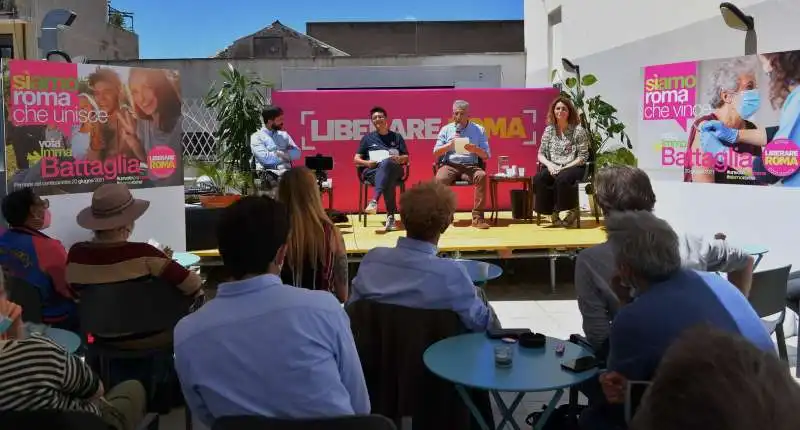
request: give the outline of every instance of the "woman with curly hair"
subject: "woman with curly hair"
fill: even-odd
[[[758,55],[764,71],[770,79],[770,100],[773,107],[780,110],[779,128],[773,139],[789,139],[796,143],[800,143],[800,91],[798,87],[800,83],[800,51],[790,51],[778,53],[764,54]],[[739,143],[746,143],[758,146],[765,146],[768,141],[766,130],[762,128],[751,130],[739,130],[728,128],[718,121],[708,121],[701,126],[701,130],[710,132],[726,146],[733,146]],[[757,179],[761,182],[774,182],[781,181],[784,187],[800,187],[800,169],[790,176],[779,178],[771,177],[764,167],[761,158],[755,158],[753,169],[757,174]]]
[[[567,97],[558,97],[551,104],[548,111],[548,124],[542,136],[539,149],[538,160],[542,168],[534,177],[535,198],[534,209],[537,214],[550,215],[553,225],[568,226],[575,222],[579,215],[579,206],[578,197],[573,185],[583,178],[585,165],[589,157],[590,138],[587,130],[581,126],[577,110]],[[563,221],[558,214],[562,211],[568,211]]]

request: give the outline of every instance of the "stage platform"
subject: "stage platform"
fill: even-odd
[[[487,230],[481,230],[471,227],[471,215],[467,213],[457,213],[455,223],[442,236],[439,243],[439,250],[453,257],[478,259],[511,258],[550,258],[551,286],[555,290],[555,259],[563,257],[572,258],[580,250],[604,242],[607,237],[602,227],[587,213],[582,214],[581,229],[573,228],[553,227],[543,219],[541,225],[536,225],[535,221],[513,220],[510,212],[500,212],[498,224]],[[368,215],[366,228],[359,222],[356,215],[349,215],[349,223],[338,224],[343,234],[348,253],[348,259],[353,262],[359,261],[363,255],[373,248],[382,246],[391,247],[396,244],[397,238],[405,235],[405,231],[401,229],[387,233],[379,233],[386,215]],[[192,251],[201,258],[201,265],[220,265],[218,250]]]

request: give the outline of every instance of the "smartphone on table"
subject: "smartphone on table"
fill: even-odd
[[[571,360],[567,360],[561,363],[562,367],[567,370],[578,373],[586,371],[596,367],[597,365],[596,359],[592,356],[586,356]]]

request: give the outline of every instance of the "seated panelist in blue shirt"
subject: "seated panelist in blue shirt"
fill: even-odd
[[[379,197],[383,196],[387,212],[387,218],[385,224],[385,231],[391,231],[395,229],[395,216],[397,209],[395,189],[404,174],[403,164],[408,163],[408,152],[403,136],[389,129],[389,122],[386,110],[381,107],[375,107],[370,110],[370,115],[375,131],[369,133],[362,138],[354,160],[362,181],[374,186],[373,196],[363,211],[368,214],[376,214]]]
[[[278,175],[292,166],[292,161],[298,160],[301,155],[301,151],[287,132],[283,130],[284,122],[284,110],[277,106],[268,106],[262,110],[263,127],[251,136],[251,149],[257,165],[257,169],[274,171]]]
[[[401,196],[400,215],[408,236],[399,238],[395,248],[381,247],[373,248],[364,256],[352,285],[352,292],[348,304],[360,300],[371,300],[376,302],[420,309],[444,309],[456,312],[467,330],[480,331],[499,325],[491,308],[481,296],[463,265],[453,259],[437,257],[437,245],[440,237],[452,223],[456,207],[456,194],[446,185],[432,181],[416,185]]]
[[[354,342],[348,317],[335,296],[326,291],[314,291],[282,284],[280,275],[287,251],[286,243],[290,225],[286,205],[266,197],[248,196],[225,209],[218,225],[219,252],[234,280],[220,285],[216,298],[179,322],[174,333],[175,366],[187,404],[191,411],[207,428],[211,428],[215,420],[224,416],[249,415],[297,419],[369,414],[371,407],[360,361]]]
[[[488,229],[489,225],[484,218],[484,212],[486,193],[486,181],[485,162],[490,156],[490,150],[486,133],[484,127],[469,120],[469,102],[458,100],[453,103],[453,122],[448,124],[441,129],[433,150],[434,155],[437,159],[437,170],[435,180],[446,185],[451,185],[456,181],[461,180],[468,181],[475,186],[474,200],[472,214],[472,225],[479,229]],[[468,144],[460,145],[460,138],[468,138]]]

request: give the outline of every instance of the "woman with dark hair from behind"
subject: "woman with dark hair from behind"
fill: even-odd
[[[790,376],[785,364],[773,355],[759,349],[740,336],[702,327],[688,331],[667,350],[651,386],[647,390],[630,426],[631,430],[751,430],[755,429],[792,430],[800,428],[800,415],[796,412],[800,401],[800,385]]]
[[[280,274],[284,284],[315,290],[331,291],[342,303],[347,300],[349,287],[347,255],[343,237],[341,233],[323,209],[322,202],[315,174],[305,167],[297,167],[284,172],[279,185],[278,199],[288,207],[291,227],[287,241],[287,258]]]

